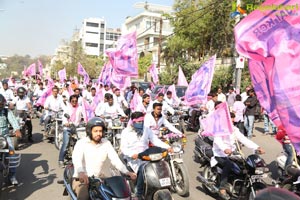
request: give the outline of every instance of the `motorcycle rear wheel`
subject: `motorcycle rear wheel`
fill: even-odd
[[[175,183],[175,189],[177,194],[183,197],[188,197],[189,195],[189,181],[188,174],[184,165],[181,163],[174,162],[175,173],[177,178],[177,181]]]

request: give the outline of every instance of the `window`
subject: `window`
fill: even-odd
[[[100,39],[104,39],[104,33],[100,33]]]
[[[95,27],[99,27],[99,24],[98,23],[86,22],[86,26]]]
[[[151,21],[146,21],[146,29],[152,28],[151,27]]]
[[[105,28],[105,24],[101,23],[101,28]]]
[[[85,43],[87,47],[98,47],[98,44],[96,43]]]
[[[102,44],[100,44],[100,52],[103,52],[104,50],[104,45]]]
[[[86,31],[86,33],[94,34],[98,34],[98,32]]]

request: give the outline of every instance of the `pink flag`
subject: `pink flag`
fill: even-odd
[[[88,102],[83,98],[82,99],[83,116],[84,115],[83,117],[85,122],[88,122],[88,120],[95,116],[94,113],[94,111]]]
[[[233,127],[228,107],[227,102],[223,102],[217,106],[217,109],[210,115],[205,118],[200,120],[201,126],[202,126],[204,131],[203,130],[202,135],[209,136],[221,136],[230,135],[233,131]]]
[[[177,85],[180,86],[188,86],[188,83],[184,74],[180,66],[179,65],[178,77],[178,81]]]
[[[40,60],[38,60],[38,64],[39,74],[41,78],[43,75],[43,66]]]
[[[299,0],[267,0],[261,6],[271,6],[276,5],[287,6],[291,9],[266,10],[263,12],[256,10],[251,13],[238,24],[235,28],[236,48],[239,54],[250,59],[249,65],[250,73],[258,99],[262,105],[267,111],[271,118],[277,126],[283,126],[292,142],[297,152],[300,153],[300,106],[299,102],[300,96],[300,73],[299,69],[300,63],[299,56],[300,58],[300,18],[299,11],[295,5],[299,3]]]
[[[111,83],[111,78],[112,70],[113,70],[112,66],[110,62],[106,63],[103,67],[100,75],[101,75],[99,82],[105,85],[110,85]]]
[[[84,82],[85,84],[89,84],[89,81],[90,79],[88,74],[80,63],[81,62],[78,62],[78,66],[77,70],[78,74],[82,75],[84,78]]]
[[[34,63],[32,64],[27,68],[25,72],[25,76],[31,76],[36,75],[36,64]]]
[[[114,70],[113,68],[111,75],[111,83],[118,88],[122,90],[123,90],[127,87],[131,85],[131,81],[129,76],[125,76],[118,74],[114,71]]]
[[[44,105],[44,104],[48,96],[49,97],[51,94],[52,96],[52,88],[54,87],[50,87],[46,90],[45,90],[41,97],[39,98],[36,104],[37,105],[45,106]]]
[[[162,86],[158,91],[156,94],[155,99],[157,98],[159,93],[165,94],[165,86]]]
[[[50,88],[54,87],[54,83],[53,79],[50,78],[52,77],[47,76],[46,78],[48,81],[48,88]]]
[[[58,75],[61,83],[63,83],[65,79],[66,80],[67,79],[66,70],[64,67],[63,69],[58,71]]]
[[[167,91],[173,92],[172,93],[172,98],[175,104],[179,104],[180,103],[180,99],[177,97],[175,86],[173,83],[171,86],[170,85]]]
[[[135,109],[138,107],[139,103],[139,97],[138,99],[139,95],[139,94],[137,90],[134,92],[134,94],[130,102],[130,106],[131,112],[135,112]]]
[[[215,61],[216,59],[216,55],[214,55],[207,61],[193,74],[192,79],[186,91],[185,98],[185,100],[188,105],[192,105],[205,102],[207,101],[207,96],[210,91],[214,72]]]
[[[68,89],[68,91],[69,95],[73,95],[74,93],[74,92],[71,87],[70,84],[67,89]]]
[[[148,70],[152,77],[153,81],[154,84],[158,84],[159,80],[158,71],[155,63],[152,63],[150,67],[149,66]]]
[[[117,73],[126,76],[134,77],[138,77],[138,58],[137,54],[136,37],[136,32],[134,32],[129,34],[121,36],[119,40],[118,41],[117,48],[115,49],[110,49],[106,50],[106,54],[107,54],[113,67]]]

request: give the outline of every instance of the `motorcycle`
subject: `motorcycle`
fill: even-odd
[[[107,200],[122,200],[131,199],[131,194],[130,189],[125,178],[121,176],[112,176],[114,177],[106,178],[102,179],[93,177],[89,177],[89,196],[91,200],[96,200],[100,199]],[[65,196],[69,195],[72,200],[77,200],[77,198],[72,188],[73,176],[74,172],[74,168],[72,164],[68,165],[67,165],[64,171],[64,176],[63,180],[65,188],[63,195]]]
[[[210,165],[210,160],[213,156],[212,146],[213,144],[213,138],[207,137],[205,137],[200,134],[198,134],[194,141],[195,143],[195,147],[193,153],[194,153],[193,158],[193,160],[201,165],[200,167],[202,167],[206,165]]]
[[[105,122],[107,125],[107,130],[106,137],[112,144],[115,150],[118,152],[120,148],[120,144],[121,134],[122,131],[125,127],[125,123],[127,123],[126,118],[122,117],[118,115],[119,116],[105,116]]]
[[[62,132],[62,120],[63,110],[55,111],[52,110],[52,114],[50,122],[47,124],[46,129],[46,135],[47,139],[52,140],[54,139],[55,140],[55,144],[56,148],[59,148],[59,132]]]
[[[280,187],[284,189],[288,190],[299,196],[300,196],[300,168],[292,165],[290,166],[288,166],[286,170],[287,174],[287,176],[285,176],[281,182],[276,184],[275,187]]]
[[[20,128],[21,136],[20,140],[24,141],[28,136],[28,126],[26,125],[26,121],[30,121],[31,120],[29,111],[17,111],[16,116],[18,117],[16,117],[19,123]]]
[[[20,164],[21,158],[21,154],[16,154],[15,151],[9,148],[7,138],[10,137],[8,133],[8,135],[4,135],[4,137],[1,133],[0,140],[0,190],[2,187],[4,182],[8,182],[8,176],[11,168],[15,168],[19,166]]]
[[[186,137],[182,135],[179,135],[172,133],[168,130],[162,133],[162,135],[161,140],[165,142],[171,146],[174,152],[173,153],[169,153],[166,160],[170,166],[171,172],[172,189],[179,195],[185,197],[189,195],[189,179],[187,171],[183,161],[184,146],[186,145]]]
[[[226,187],[227,194],[231,197],[239,199],[255,199],[257,191],[266,188],[267,186],[263,179],[267,177],[268,169],[265,162],[259,155],[255,154],[249,155],[246,159],[239,154],[233,154],[228,157],[234,164],[232,171],[228,178],[228,183]],[[222,165],[218,164],[212,168],[209,164],[204,166],[202,174],[199,174],[197,178],[202,184],[203,188],[209,193],[214,194],[219,194],[220,177],[222,172]]]
[[[138,154],[138,158],[144,161],[148,161],[144,166],[143,172],[144,180],[144,200],[173,200],[170,190],[172,186],[171,175],[172,177],[171,170],[167,161],[166,161],[168,154],[167,150],[159,147],[152,147]]]

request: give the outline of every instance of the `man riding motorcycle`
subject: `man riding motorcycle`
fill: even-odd
[[[214,138],[213,145],[213,149],[212,147],[214,157],[213,157],[211,162],[212,164],[215,160],[216,161],[222,166],[222,173],[220,179],[220,186],[219,190],[220,196],[223,199],[230,199],[229,195],[226,192],[226,186],[228,179],[230,173],[232,173],[233,165],[234,167],[233,162],[227,157],[230,155],[235,151],[237,150],[236,148],[236,144],[237,140],[243,144],[247,147],[251,149],[256,150],[261,154],[263,154],[264,150],[252,141],[246,137],[241,133],[237,127],[233,127],[233,133],[229,135],[221,136],[215,136]],[[231,115],[232,120],[233,120],[235,116],[232,112]]]
[[[86,126],[87,137],[84,138],[78,141],[77,142],[74,148],[72,159],[74,167],[74,175],[73,188],[76,194],[78,199],[83,200],[89,200],[89,195],[88,190],[89,178],[87,178],[91,176],[100,177],[102,173],[102,168],[105,161],[108,157],[112,164],[116,168],[123,173],[131,177],[132,180],[136,179],[136,174],[128,171],[125,165],[121,161],[118,156],[118,155],[111,144],[107,139],[103,138],[105,133],[106,128],[103,120],[98,117],[94,117],[89,120]]]
[[[144,182],[143,175],[143,168],[145,161],[138,160],[138,154],[146,150],[149,146],[149,142],[156,146],[167,149],[172,152],[172,150],[169,145],[163,142],[153,133],[151,129],[147,128],[144,128],[144,113],[140,112],[134,112],[131,116],[132,124],[123,130],[121,134],[121,151],[130,166],[138,176],[137,179],[137,197],[142,200]]]
[[[125,113],[124,112],[121,108],[119,104],[115,104],[114,102],[113,95],[111,94],[105,94],[105,96],[107,100],[107,102],[103,104],[101,108],[98,111],[96,108],[96,116],[101,116],[103,118],[108,115],[110,116],[113,115],[120,115],[124,117],[126,117]]]
[[[21,87],[20,86],[17,90],[17,97],[14,98],[13,102],[16,106],[17,114],[22,115],[26,114],[25,112],[29,111],[31,114],[32,110],[32,106],[30,100],[26,95],[26,91],[25,88]],[[28,140],[29,142],[33,142],[32,137],[32,122],[30,116],[26,116],[25,122],[25,126],[26,124],[28,128]]]
[[[67,104],[66,108],[64,109],[63,120],[64,129],[63,130],[63,142],[59,152],[59,166],[62,167],[63,167],[64,163],[64,157],[67,146],[69,142],[69,135],[71,131],[70,126],[72,122],[75,126],[78,126],[81,121],[82,117],[84,116],[82,107],[78,105],[78,96],[76,95],[71,95],[69,99],[70,104]],[[68,120],[65,116],[65,114],[68,114],[70,117]]]
[[[144,126],[147,128],[150,128],[158,137],[160,129],[163,125],[167,128],[172,132],[176,134],[181,134],[179,135],[183,134],[171,124],[162,114],[162,109],[163,105],[161,103],[157,103],[157,102],[153,104],[153,111],[150,113],[146,114],[144,122]]]
[[[8,81],[4,80],[3,82],[2,80],[3,91],[0,91],[0,94],[2,94],[6,100],[9,105],[14,98],[14,94],[13,91],[9,88],[8,83]]]
[[[19,137],[21,137],[20,126],[19,128],[18,122],[12,111],[5,108],[6,101],[3,95],[1,93],[0,96],[0,134],[3,136],[7,135],[9,130],[8,129],[8,122],[12,126],[16,136]],[[16,178],[16,168],[10,168],[9,178],[12,185],[18,185],[18,182]],[[10,138],[10,137],[7,136],[6,139],[8,143],[10,149],[14,151],[14,147]]]

